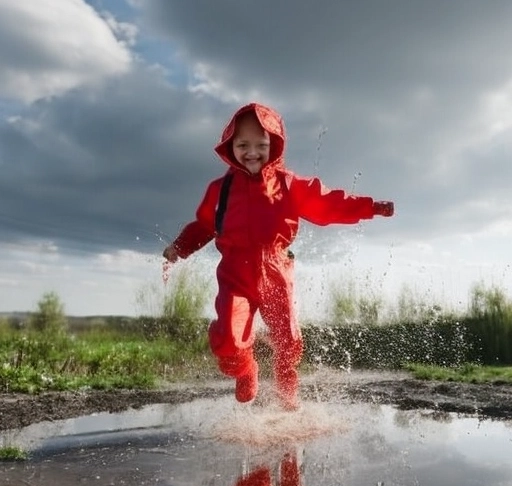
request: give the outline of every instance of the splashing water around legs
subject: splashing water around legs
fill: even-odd
[[[218,423],[212,425],[210,432],[212,437],[225,442],[238,443],[246,445],[271,447],[276,446],[286,446],[312,440],[319,437],[346,432],[349,428],[346,418],[332,413],[330,404],[325,403],[305,402],[301,408],[295,412],[283,411],[276,403],[263,407],[247,405],[240,405],[233,407],[231,412],[227,408],[226,413]]]

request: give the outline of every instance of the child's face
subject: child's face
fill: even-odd
[[[270,135],[261,126],[255,115],[248,115],[239,120],[233,141],[233,152],[236,159],[241,165],[245,167],[253,174],[257,174],[265,163],[269,160],[270,148]]]

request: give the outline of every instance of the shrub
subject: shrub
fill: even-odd
[[[355,325],[328,327],[309,326],[303,329],[305,344],[305,359],[311,363],[321,363],[338,368],[347,369],[352,367],[381,369],[386,368],[399,369],[406,363],[421,363],[448,366],[456,366],[467,361],[472,352],[472,346],[468,340],[465,326],[456,321],[442,320],[418,323],[402,323],[379,326],[367,326]]]
[[[37,331],[47,333],[53,335],[65,333],[67,326],[67,320],[64,311],[64,307],[57,294],[53,292],[49,292],[44,294],[42,298],[38,303],[38,311],[32,315],[29,322],[30,328]]]

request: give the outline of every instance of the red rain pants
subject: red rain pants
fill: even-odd
[[[259,310],[261,316],[268,329],[271,345],[273,349],[273,368],[278,392],[286,395],[295,394],[298,384],[298,377],[296,369],[302,356],[303,343],[293,306],[293,261],[284,250],[248,249],[239,249],[231,248],[225,251],[217,269],[217,277],[219,289],[215,304],[218,318],[212,322],[209,331],[210,346],[213,353],[217,358],[220,370],[227,375],[237,378],[250,373],[254,368],[253,346],[255,341],[254,322],[255,313]]]

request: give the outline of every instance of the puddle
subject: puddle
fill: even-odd
[[[32,450],[31,460],[21,463],[0,463],[0,484],[5,485],[62,486],[93,483],[98,485],[249,486],[335,486],[379,485],[464,486],[473,485],[512,486],[512,421],[493,421],[447,414],[398,410],[390,406],[358,404],[305,402],[301,411],[289,414],[270,407],[243,406],[236,404],[230,396],[212,400],[198,400],[182,405],[160,404],[118,414],[102,414],[57,422],[36,424],[19,431],[7,431],[0,436],[4,444],[17,445]]]

